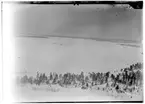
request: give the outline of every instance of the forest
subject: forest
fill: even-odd
[[[66,87],[64,88],[72,87],[76,88],[75,87],[83,89],[90,89],[93,87],[97,86],[104,85],[103,90],[107,89],[114,90],[119,93],[123,93],[129,91],[127,92],[132,92],[136,90],[136,88],[142,87],[143,83],[143,64],[141,63],[135,63],[137,64],[133,64],[125,68],[123,68],[119,70],[109,71],[104,73],[100,72],[90,72],[86,74],[83,72],[77,74],[71,73],[68,72],[63,74],[59,74],[55,72],[51,72],[47,74],[45,73],[43,73],[37,72],[35,77],[30,76],[26,75],[20,77],[20,76],[16,78],[16,83],[19,85],[31,84],[32,85],[34,84],[38,86],[45,85],[43,84],[50,86],[54,85],[58,85],[61,87]]]

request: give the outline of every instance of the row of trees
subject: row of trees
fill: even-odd
[[[111,85],[109,86],[116,87],[116,84],[118,89],[118,85],[121,84],[128,86],[132,86],[133,85],[138,86],[142,84],[143,77],[142,70],[141,70],[143,67],[142,63],[137,63],[135,64],[129,66],[129,67],[122,69],[121,69],[119,73],[112,73],[108,71],[109,72],[104,73],[96,72],[98,73],[93,72],[89,73],[86,75],[82,71],[80,74],[68,73],[62,74],[52,73],[52,72],[47,75],[45,73],[41,73],[37,72],[36,77],[29,77],[26,75],[22,77],[17,79],[17,82],[20,84],[29,84],[27,83],[39,85],[44,84],[51,85],[49,86],[56,84],[60,85],[61,87],[65,87],[72,86],[84,88],[91,88],[93,86],[105,84],[107,84],[107,87],[111,82]]]

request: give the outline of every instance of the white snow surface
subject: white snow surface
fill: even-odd
[[[34,85],[26,85],[24,86],[18,86],[14,88],[16,88],[15,93],[15,101],[18,102],[39,102],[60,101],[110,101],[133,100],[142,100],[142,95],[130,95],[124,94],[120,95],[114,92],[110,92],[104,91],[100,89],[101,90],[96,90],[95,88],[89,89],[84,90],[80,88],[66,88],[60,87],[57,85],[52,85],[51,87],[47,85],[42,85],[38,86]]]

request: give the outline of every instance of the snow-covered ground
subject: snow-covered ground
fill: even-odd
[[[56,101],[119,101],[124,100],[122,101],[129,100],[137,100],[141,101],[142,99],[142,95],[133,94],[131,95],[123,93],[124,94],[120,94],[113,92],[109,92],[106,90],[103,91],[101,88],[98,90],[97,91],[97,87],[95,87],[91,89],[72,88],[64,88],[54,85],[51,86],[51,87],[47,85],[42,85],[38,86],[34,85],[26,85],[24,86],[18,86],[14,88],[16,88],[15,96],[15,101],[22,102],[35,102],[39,101],[39,102]],[[99,87],[101,87],[100,85]]]
[[[127,46],[123,46],[118,43],[114,43],[105,41],[100,41],[80,39],[60,38],[53,37],[53,38],[46,39],[40,38],[42,39],[36,38],[16,38],[16,42],[15,67],[15,72],[20,75],[25,74],[33,76],[36,75],[37,71],[47,73],[53,72],[62,73],[70,72],[73,73],[80,73],[81,71],[86,72],[105,72],[113,70],[116,70],[127,67],[132,64],[139,62],[142,62],[142,48],[133,47]]]
[[[21,76],[26,75],[35,77],[37,72],[48,73],[53,72],[62,73],[62,74],[67,72],[74,73],[80,73],[82,70],[84,73],[93,72],[105,72],[109,71],[114,74],[114,70],[118,71],[122,68],[128,67],[130,65],[138,62],[142,62],[142,47],[132,47],[127,44],[123,45],[116,43],[98,41],[92,40],[82,39],[52,38],[46,39],[40,38],[42,39],[36,38],[16,38],[16,49],[15,68],[14,73],[17,75],[11,74],[16,76]],[[115,92],[108,91],[98,90],[94,88],[92,89],[86,89],[84,90],[80,88],[64,88],[56,86],[52,87],[45,85],[36,86],[35,84],[30,86],[16,86],[14,92],[17,96],[16,97],[16,101],[82,101],[87,101],[92,100],[90,101],[111,100],[109,101],[116,100],[142,100],[142,94],[131,94],[126,93],[118,94],[114,91]]]
[[[16,100],[21,101],[41,101],[39,102],[48,101],[87,101],[91,100],[89,101],[104,100],[116,100],[113,97],[105,95],[105,93],[101,93],[100,91],[95,92],[90,90],[83,90],[79,88],[59,88],[55,86],[55,89],[50,87],[47,86],[49,85],[45,85],[41,86],[25,86],[17,88],[18,94],[17,92],[18,96],[16,96]]]

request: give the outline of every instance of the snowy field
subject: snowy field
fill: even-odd
[[[24,86],[20,88],[19,87],[19,91],[22,93],[18,96],[19,101],[37,101],[41,102],[42,100],[42,102],[47,101],[88,101],[109,100],[116,100],[113,97],[109,96],[107,96],[103,91],[103,93],[99,91],[94,92],[93,90],[83,90],[79,88],[56,88],[55,86],[55,89],[44,85],[45,86],[36,87],[38,86],[30,86],[24,87]]]
[[[109,71],[113,73],[112,71],[116,70],[116,71],[129,66],[130,65],[138,62],[142,62],[142,48],[132,47],[126,43],[127,46],[121,45],[119,43],[105,42],[98,41],[92,40],[79,39],[59,38],[38,39],[32,38],[17,38],[16,41],[17,45],[16,46],[16,56],[15,63],[16,69],[14,73],[16,72],[17,76],[21,76],[25,75],[31,76],[35,76],[37,72],[48,73],[52,72],[63,73],[69,72],[74,73],[80,73],[82,70],[84,73],[89,72],[105,72]],[[31,102],[32,101],[36,102],[37,101],[41,102],[54,101],[99,101],[103,100],[110,101],[118,100],[125,101],[125,100],[129,101],[133,100],[137,101],[137,100],[141,101],[143,96],[142,94],[120,93],[113,92],[106,90],[98,90],[95,88],[90,89],[72,88],[63,88],[58,86],[54,86],[50,87],[47,85],[42,85],[38,86],[34,85],[19,86],[15,86],[16,101],[27,101]]]
[[[35,86],[37,85],[24,85],[26,86],[22,86],[16,87],[15,97],[16,101],[25,102],[39,102],[56,101],[142,101],[142,93],[134,94],[125,93],[119,94],[115,92],[110,92],[107,90],[102,91],[101,86],[99,86],[100,88],[101,89],[97,90],[97,87],[95,87],[91,89],[84,89],[84,90],[80,88],[64,88],[54,85],[51,86],[51,87],[47,85]]]
[[[81,71],[86,72],[104,72],[112,70],[117,70],[128,66],[129,65],[139,62],[142,62],[142,56],[143,56],[142,52],[142,48],[138,48],[129,46],[123,46],[118,43],[106,42],[92,40],[64,38],[43,38],[38,39],[36,38],[16,38],[16,47],[15,70],[18,74],[26,74],[35,75],[37,71],[46,73],[53,72],[62,73],[69,72],[76,73],[80,73]],[[125,43],[128,44],[132,44],[130,43]]]

